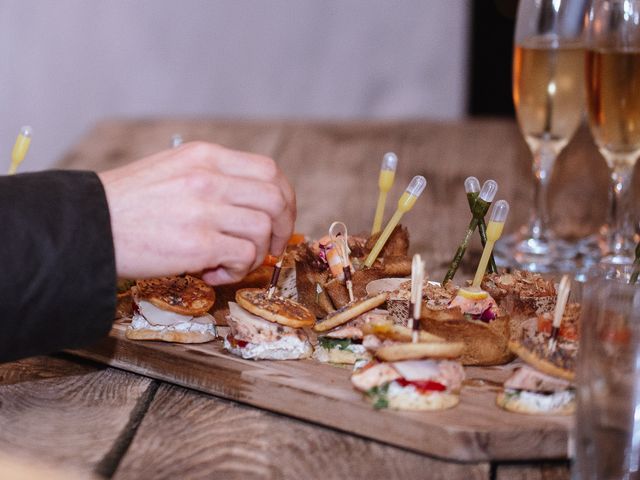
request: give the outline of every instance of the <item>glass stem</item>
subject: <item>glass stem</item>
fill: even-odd
[[[623,161],[618,162],[613,162],[614,167],[611,173],[610,208],[609,216],[610,220],[609,249],[609,253],[615,257],[631,256],[631,252],[633,248],[633,231],[630,219],[631,193],[630,185],[633,170],[632,165]]]
[[[553,166],[556,158],[556,153],[551,149],[543,146],[534,153],[533,172],[536,179],[534,194],[534,202],[530,220],[529,229],[530,237],[539,240],[544,241],[548,240],[548,225],[549,221],[548,204],[548,187]]]

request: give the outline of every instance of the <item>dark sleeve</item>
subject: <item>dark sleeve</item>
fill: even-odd
[[[49,171],[40,173],[30,173],[0,178],[0,362],[89,344],[108,333],[114,316],[116,280],[115,261],[109,211],[103,186],[96,173],[76,171]]]

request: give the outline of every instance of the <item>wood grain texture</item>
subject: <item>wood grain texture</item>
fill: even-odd
[[[124,337],[125,325],[117,324],[108,338],[87,350],[73,352],[79,355],[155,378],[288,415],[431,455],[458,461],[514,460],[566,458],[571,417],[520,415],[504,411],[495,406],[495,382],[501,382],[510,374],[512,366],[487,368],[467,368],[467,375],[471,380],[463,391],[460,405],[450,410],[435,412],[414,412],[374,411],[368,402],[350,385],[348,369],[338,368],[312,361],[248,361],[223,351],[221,340],[199,345],[183,345],[158,342],[135,342]]]
[[[482,181],[493,177],[499,184],[498,198],[507,199],[512,206],[506,232],[513,231],[527,221],[533,194],[530,153],[513,120],[482,120],[451,122],[416,121],[378,122],[225,121],[221,120],[149,119],[144,120],[108,120],[97,125],[61,162],[62,167],[102,170],[119,166],[167,147],[172,134],[179,131],[186,140],[202,140],[220,143],[232,148],[265,154],[274,157],[296,188],[298,204],[297,230],[314,237],[324,235],[333,220],[345,221],[351,232],[370,231],[377,194],[377,175],[382,155],[388,151],[396,151],[400,159],[395,185],[389,196],[387,219],[397,199],[413,175],[420,174],[427,176],[429,187],[413,211],[406,215],[403,221],[410,229],[413,252],[421,253],[432,278],[440,279],[464,233],[469,215],[462,182],[468,175],[475,175]],[[605,163],[594,146],[587,129],[582,128],[559,158],[550,183],[550,203],[553,225],[566,236],[573,237],[595,231],[606,218],[608,175]],[[470,274],[480,252],[480,243],[474,238],[462,267],[462,274]],[[640,175],[635,175],[635,192],[640,191]]]
[[[524,464],[498,465],[495,469],[495,480],[569,480],[571,477],[570,467],[568,463],[545,463],[538,465]]]
[[[131,413],[152,382],[150,379],[117,370],[55,357],[39,357],[0,365],[0,450],[6,453],[36,457],[46,463],[79,469],[85,471],[100,471],[102,462],[109,454],[129,422]]]
[[[121,480],[144,478],[165,479],[180,478],[201,479],[218,478],[231,479],[374,478],[399,479],[424,478],[428,471],[430,479],[489,479],[489,464],[462,464],[450,463],[312,425],[177,387],[162,385],[154,399],[135,439],[115,474],[114,479]]]

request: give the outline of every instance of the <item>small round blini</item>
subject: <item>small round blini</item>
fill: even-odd
[[[460,342],[422,342],[412,343],[408,342],[406,343],[399,343],[380,347],[375,352],[375,356],[380,359],[387,362],[392,362],[406,360],[414,360],[426,358],[431,358],[435,359],[444,358],[456,358],[464,351],[464,343]]]
[[[212,287],[200,279],[189,275],[182,276],[166,277],[136,280],[136,295],[139,300],[146,300],[160,309],[184,315],[201,316],[207,313],[215,303],[215,291]]]
[[[314,325],[316,319],[314,315],[304,306],[290,299],[274,296],[269,299],[266,290],[257,288],[238,289],[235,297],[238,304],[246,310],[266,320],[294,328],[310,327]]]
[[[369,311],[383,304],[386,300],[387,294],[383,292],[376,295],[355,300],[349,303],[338,310],[332,312],[323,319],[316,323],[313,329],[317,332],[324,332],[344,324],[360,315]]]
[[[496,403],[499,407],[511,412],[516,413],[532,415],[570,415],[575,414],[576,404],[574,395],[568,396],[565,402],[560,403],[551,407],[544,405],[546,395],[533,392],[528,392],[523,396],[522,394],[517,396],[507,394],[504,390],[499,392],[496,398]],[[539,396],[540,402],[536,401]]]

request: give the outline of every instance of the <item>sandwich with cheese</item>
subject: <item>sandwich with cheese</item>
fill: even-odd
[[[156,340],[180,343],[201,343],[213,340],[216,336],[216,327],[214,319],[208,312],[212,307],[215,301],[215,293],[212,287],[196,277],[186,275],[182,276],[167,277],[137,280],[135,286],[131,288],[133,303],[133,317],[125,333],[126,337],[133,340]]]
[[[311,356],[313,349],[304,328],[311,328],[315,322],[315,316],[306,308],[293,300],[275,296],[269,298],[265,289],[255,288],[239,289],[235,296],[236,302],[229,302],[229,313],[227,319],[230,331],[224,340],[224,347],[230,352],[243,358],[257,360],[261,359],[282,360],[303,359]]]
[[[377,317],[386,317],[386,312],[376,313],[375,309],[386,301],[386,294],[382,293],[352,302],[328,315],[314,325],[314,331],[318,334],[317,343],[314,349],[313,357],[320,362],[343,364],[354,364],[360,360],[371,360],[371,355],[362,344],[363,336],[362,326]]]
[[[459,403],[459,394],[464,378],[464,369],[456,359],[462,351],[464,344],[449,342],[421,342],[416,343],[406,342],[396,342],[378,347],[375,352],[378,361],[373,361],[353,373],[351,381],[356,389],[363,392],[376,409],[387,408],[398,410],[439,410],[451,408]],[[394,328],[404,328],[394,324]]]
[[[525,338],[521,341],[509,341],[509,348],[524,361],[525,365],[516,370],[511,377],[504,382],[504,389],[497,396],[496,403],[502,408],[512,412],[537,415],[572,415],[575,411],[575,389],[573,383],[575,376],[575,368],[577,352],[577,343],[572,341],[559,340],[556,347],[553,351],[549,351],[549,336],[541,332],[537,336]]]

